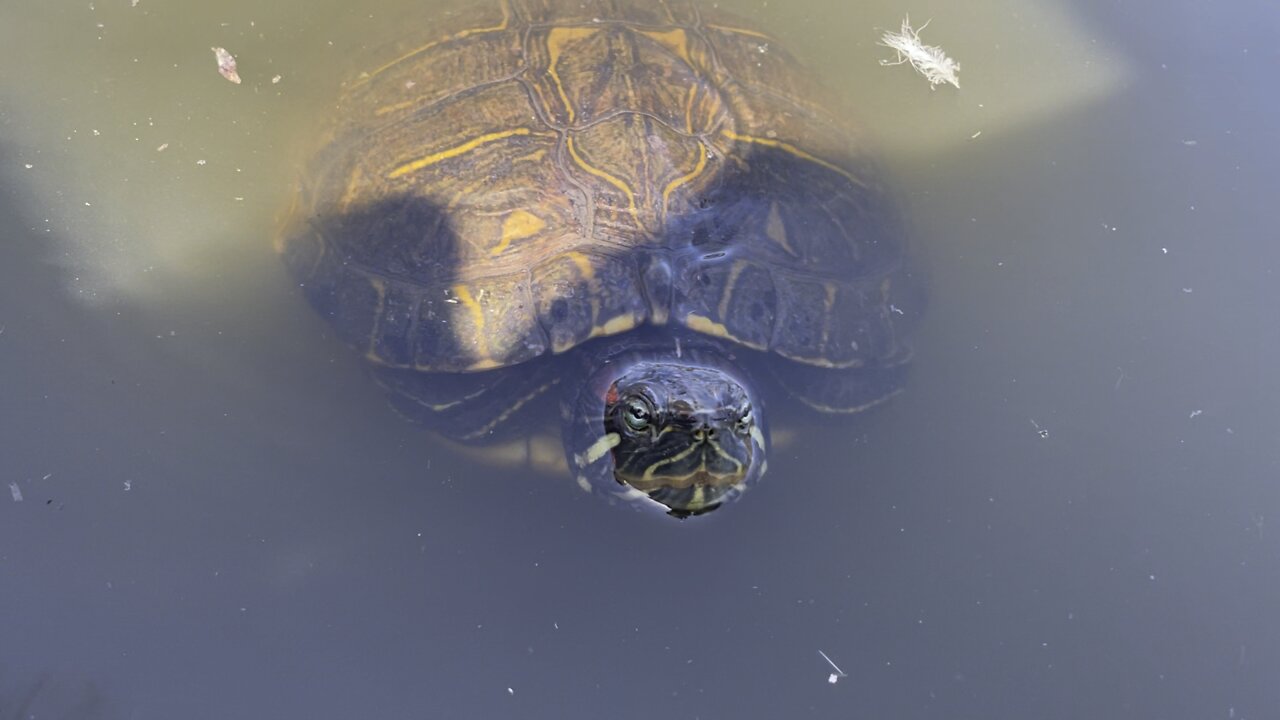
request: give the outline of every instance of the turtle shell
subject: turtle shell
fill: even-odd
[[[862,141],[821,87],[769,35],[685,2],[584,2],[580,0],[503,0],[454,18],[452,27],[395,47],[347,85],[322,149],[312,164],[281,250],[314,304],[330,318],[340,335],[380,366],[431,372],[464,372],[506,367],[646,325],[679,327],[820,368],[852,368],[889,363],[902,352],[894,335],[891,303],[903,261],[901,233]]]

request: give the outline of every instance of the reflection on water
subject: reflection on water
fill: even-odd
[[[0,407],[3,484],[17,483],[24,500],[0,499],[0,659],[7,712],[38,672],[95,680],[134,717],[421,716],[788,716],[796,713],[909,717],[1261,717],[1278,705],[1277,538],[1266,521],[1277,513],[1273,323],[1275,248],[1259,240],[1274,223],[1276,105],[1261,94],[1267,66],[1239,62],[1264,55],[1274,10],[1255,2],[1229,14],[1187,3],[1072,8],[1046,2],[953,4],[732,2],[817,68],[858,112],[904,198],[909,231],[930,271],[931,309],[919,332],[909,390],[855,425],[804,424],[749,501],[697,523],[656,523],[601,507],[560,484],[523,471],[483,469],[393,415],[354,357],[306,307],[269,244],[340,81],[400,26],[427,27],[432,10],[340,3],[60,2],[9,4],[0,11],[0,36],[15,61],[0,81]],[[906,12],[963,65],[961,92],[879,64],[878,30],[896,28]],[[241,85],[219,76],[210,46],[235,53]],[[820,648],[849,675],[833,686]]]

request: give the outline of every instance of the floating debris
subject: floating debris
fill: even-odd
[[[221,47],[212,47],[211,49],[214,53],[217,61],[219,73],[225,78],[231,82],[237,84],[242,83],[237,71],[236,59],[225,49]]]
[[[19,485],[15,482],[10,482],[9,487],[13,501],[16,502],[23,502],[23,496]]]
[[[941,83],[949,83],[959,89],[958,75],[961,66],[957,61],[947,56],[939,46],[924,45],[919,36],[931,20],[917,29],[912,28],[908,16],[903,19],[899,33],[884,31],[878,44],[895,50],[896,56],[893,60],[880,60],[881,66],[893,66],[908,63],[931,83],[931,90]]]
[[[1047,439],[1049,436],[1049,432],[1047,429],[1043,428],[1033,419],[1029,418],[1029,421],[1036,431],[1037,435],[1042,439]]]
[[[156,148],[157,153],[158,152],[162,152],[166,150],[169,146],[169,143],[165,142],[167,143],[163,143]]]
[[[282,80],[282,76],[278,74],[274,76],[273,76],[271,80],[272,84],[277,84]]]
[[[1203,411],[1199,409],[1193,411],[1189,414],[1189,418],[1193,419],[1203,413]]]
[[[847,674],[834,663],[820,648],[818,651],[823,658],[836,672],[830,674],[828,678],[828,684],[836,684],[841,677],[847,677]]]

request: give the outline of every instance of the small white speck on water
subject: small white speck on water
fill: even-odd
[[[1194,146],[1198,145],[1198,141],[1191,139],[1189,140],[1183,140],[1182,143],[1185,146]]]
[[[514,695],[514,689],[510,687],[509,688],[508,686],[507,691],[509,695]]]
[[[1170,252],[1169,251],[1167,247],[1163,247],[1161,248],[1162,254],[1167,254]]]
[[[132,480],[124,480],[123,483],[123,491],[127,492],[131,491],[132,485]]]
[[[31,169],[35,166],[31,163],[25,163],[24,166],[25,169]]]
[[[1181,289],[1183,293],[1189,294],[1193,292],[1193,289],[1189,287],[1185,287]]]
[[[200,159],[195,162],[199,166],[205,166],[208,162],[204,159]]]
[[[157,153],[158,152],[162,152],[168,148],[169,147],[169,143],[165,142],[167,143],[163,143],[156,148]]]
[[[1199,409],[1191,411],[1189,415],[1189,419],[1192,419],[1202,414],[1203,411]]]
[[[16,482],[10,482],[8,486],[10,490],[12,498],[14,502],[22,502],[23,500],[21,489]]]

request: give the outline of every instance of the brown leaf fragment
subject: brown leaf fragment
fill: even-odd
[[[221,47],[213,47],[210,49],[214,52],[218,65],[218,70],[221,75],[232,83],[241,84],[241,79],[237,73],[236,60],[227,50]]]

